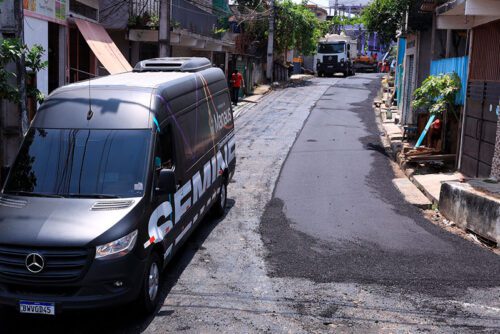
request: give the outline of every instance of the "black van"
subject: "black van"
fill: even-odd
[[[222,70],[212,67],[207,58],[159,58],[138,62],[133,72],[113,75],[62,87],[50,95],[40,108],[23,142],[0,195],[0,304],[15,306],[21,313],[56,314],[63,310],[110,306],[138,300],[144,311],[152,311],[158,299],[159,282],[162,270],[209,210],[222,216],[226,205],[227,185],[235,170],[235,142],[232,109],[226,80]]]

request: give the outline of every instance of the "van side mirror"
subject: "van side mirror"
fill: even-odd
[[[162,169],[159,174],[158,187],[155,189],[159,192],[163,193],[172,194],[176,192],[176,188],[175,175],[174,171],[169,169]]]

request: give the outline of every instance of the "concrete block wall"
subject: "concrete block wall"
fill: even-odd
[[[440,212],[448,219],[454,222],[460,227],[465,230],[470,230],[477,234],[498,244],[500,243],[500,199],[479,192],[466,183],[454,182],[446,182],[442,184],[439,205]]]
[[[500,120],[497,121],[496,141],[494,154],[492,162],[491,176],[500,179]]]

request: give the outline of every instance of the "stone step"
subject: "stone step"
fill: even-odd
[[[402,194],[407,202],[422,209],[429,209],[433,206],[431,202],[408,178],[399,178],[391,180],[395,186]]]
[[[458,181],[462,179],[462,175],[459,173],[439,173],[437,174],[413,175],[412,180],[418,188],[422,190],[425,195],[434,203],[439,203],[440,192],[442,183],[449,181]]]

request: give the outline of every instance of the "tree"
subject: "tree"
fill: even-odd
[[[391,42],[396,40],[397,30],[403,30],[406,13],[409,7],[414,1],[410,0],[374,0],[370,5],[365,8],[362,14],[362,19],[369,32],[377,32],[382,44],[389,45]]]
[[[319,21],[314,13],[309,10],[304,4],[296,4],[289,0],[285,0],[276,3],[276,29],[275,38],[276,46],[275,50],[279,53],[285,53],[291,49],[295,49],[303,55],[311,55],[316,51],[318,40],[328,32],[328,23]]]
[[[48,64],[46,61],[42,61],[42,57],[45,51],[42,46],[38,45],[29,48],[18,39],[4,39],[0,41],[0,99],[4,99],[11,102],[20,104],[24,101],[26,107],[25,97],[23,97],[22,88],[24,88],[26,97],[34,97],[39,102],[43,102],[44,96],[36,87],[20,87],[16,80],[20,76],[19,71],[15,72],[10,71],[8,66],[11,62],[18,64],[22,58],[24,66],[21,69],[25,76],[28,69],[30,73],[36,73],[46,68]],[[28,116],[23,114],[23,110],[21,113],[21,131],[24,135],[27,129],[27,119],[23,127],[23,118]]]
[[[329,21],[329,25],[330,27],[329,32],[332,33],[339,33],[344,30],[345,25],[346,26],[351,26],[358,25],[362,23],[363,23],[362,18],[359,16],[350,17],[348,16],[333,16]]]
[[[438,76],[432,75],[423,81],[422,85],[414,91],[412,104],[414,108],[424,108],[428,110],[430,114],[439,115],[447,111],[451,111],[455,116],[458,121],[458,117],[455,112],[455,102],[457,93],[461,90],[461,80],[455,71],[453,73],[437,75]]]

